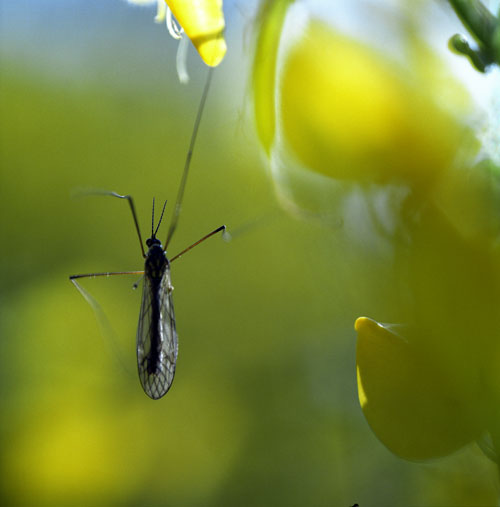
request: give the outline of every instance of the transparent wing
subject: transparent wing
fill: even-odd
[[[176,331],[174,310],[171,292],[170,275],[169,269],[167,267],[159,285],[147,277],[144,277],[143,294],[137,334],[137,356],[139,377],[143,388],[146,394],[153,399],[159,399],[167,393],[173,381],[178,351],[178,340]]]

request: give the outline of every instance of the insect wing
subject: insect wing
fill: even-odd
[[[169,270],[168,267],[158,285],[147,276],[144,277],[143,294],[137,334],[137,356],[139,377],[143,388],[146,394],[153,399],[159,399],[167,393],[173,381],[178,351],[178,339],[175,324],[175,319]]]

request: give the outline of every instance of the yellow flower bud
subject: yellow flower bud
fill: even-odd
[[[166,18],[169,30],[176,38],[180,38],[180,33],[176,33],[178,28],[169,26],[167,15],[167,5],[197,50],[204,62],[210,66],[217,66],[223,59],[227,49],[224,37],[225,22],[222,7],[222,0],[128,0],[131,4],[142,5],[148,5],[157,4],[157,14],[155,18],[156,23],[164,22]]]
[[[224,33],[225,23],[222,8],[222,0],[191,0],[188,2],[185,0],[165,0],[177,20],[199,53],[204,62],[210,66],[216,66],[222,61],[227,49],[224,37]]]

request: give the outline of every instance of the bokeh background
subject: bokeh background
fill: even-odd
[[[250,74],[257,2],[225,1],[229,54],[215,73],[192,164],[179,228],[170,249],[172,255],[224,222],[234,236],[229,243],[213,238],[172,265],[179,346],[177,373],[171,392],[158,402],[148,399],[140,387],[135,364],[135,337],[141,290],[133,291],[134,276],[81,281],[100,304],[113,331],[100,325],[92,309],[67,279],[69,274],[142,268],[142,260],[127,203],[104,197],[74,197],[80,189],[107,189],[134,196],[144,237],[150,229],[152,197],[170,200],[166,211],[171,212],[206,71],[193,49],[189,55],[190,84],[180,86],[175,72],[175,45],[164,28],[153,24],[154,11],[117,0],[2,0],[1,5],[1,255],[2,283],[0,294],[1,505],[73,506],[348,505],[490,505],[497,494],[495,467],[472,446],[448,458],[426,464],[408,463],[392,455],[372,434],[359,406],[356,388],[354,320],[360,315],[382,315],[392,295],[388,288],[369,289],[364,282],[368,273],[388,269],[366,250],[353,250],[341,217],[333,224],[299,219],[281,209],[254,131],[250,106]]]

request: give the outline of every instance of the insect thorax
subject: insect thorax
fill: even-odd
[[[169,265],[169,262],[161,244],[159,243],[152,244],[149,249],[146,256],[145,267],[145,275],[149,277],[154,280],[161,280],[165,272]]]

